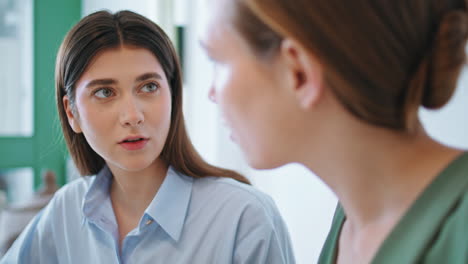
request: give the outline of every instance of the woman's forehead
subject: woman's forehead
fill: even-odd
[[[96,55],[83,73],[79,81],[79,83],[85,80],[90,81],[94,79],[108,78],[119,79],[126,77],[136,78],[142,74],[147,73],[154,73],[160,76],[162,81],[167,80],[165,73],[159,61],[150,50],[144,48],[123,46],[117,48],[107,49],[102,51]]]

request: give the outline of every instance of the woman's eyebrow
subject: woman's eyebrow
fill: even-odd
[[[109,78],[104,78],[106,79],[96,79],[89,82],[86,86],[86,88],[89,88],[94,86],[105,85],[111,85],[116,84],[119,82],[117,80]],[[148,72],[150,73],[145,73],[139,76],[134,80],[137,82],[139,82],[144,81],[150,79],[157,79],[162,80],[162,76],[159,74],[155,72]]]
[[[104,85],[110,85],[115,84],[118,82],[114,79],[97,79],[90,81],[86,86],[86,88],[93,87],[91,86]]]
[[[158,73],[154,72],[150,72],[141,75],[134,80],[137,82],[139,82],[144,81],[150,79],[156,79],[161,80],[163,79],[161,75]]]

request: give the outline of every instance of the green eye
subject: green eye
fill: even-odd
[[[107,98],[113,95],[113,91],[112,93],[111,89],[107,88],[101,88],[97,90],[94,94],[96,97],[101,98]]]
[[[149,83],[142,86],[141,91],[149,93],[156,91],[159,87],[156,83]]]

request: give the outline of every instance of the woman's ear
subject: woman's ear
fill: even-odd
[[[65,112],[66,113],[69,124],[74,132],[77,133],[81,133],[82,131],[78,121],[78,119],[75,115],[71,105],[70,106],[70,101],[68,97],[68,96],[65,95],[63,98],[63,104]]]
[[[309,109],[317,103],[322,93],[323,88],[323,67],[312,53],[307,50],[298,42],[292,39],[287,38],[282,41],[282,44],[280,50],[281,55],[286,62],[286,65],[289,71],[292,75],[293,82],[290,86],[301,108],[305,110]]]

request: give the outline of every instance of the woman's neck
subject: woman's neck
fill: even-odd
[[[158,191],[167,174],[168,167],[164,162],[157,160],[151,165],[142,171],[134,172],[129,172],[115,166],[110,165],[109,167],[113,174],[113,179],[110,190],[110,195],[114,208],[118,206],[121,211],[140,217],[141,217],[146,209],[149,205]]]
[[[317,174],[335,192],[346,214],[348,224],[355,230],[365,229],[366,226],[382,223],[396,223],[421,193],[448,163],[461,153],[460,151],[443,146],[427,136],[421,127],[420,132],[415,135],[411,135],[395,132],[385,129],[364,125],[360,127],[348,127],[346,131],[325,146],[317,148],[324,151],[311,156],[309,160],[304,160],[303,163]]]

